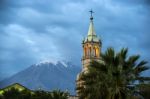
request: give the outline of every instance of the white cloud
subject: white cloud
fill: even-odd
[[[4,30],[4,32],[8,35],[4,38],[3,39],[3,47],[8,49],[4,51],[3,52],[3,57],[8,57],[9,54],[10,61],[14,60],[14,62],[20,60],[17,58],[22,57],[22,58],[21,59],[23,62],[23,58],[22,60],[23,56],[25,60],[27,58],[31,59],[31,58],[33,59],[29,61],[38,61],[46,59],[55,58],[59,57],[60,59],[61,55],[57,49],[57,45],[54,44],[50,36],[49,38],[48,35],[37,33],[31,29],[26,28],[17,24],[11,24],[7,26],[6,26]],[[16,52],[17,50],[17,56],[14,57],[14,55]],[[28,65],[30,65],[29,63]],[[14,68],[16,68],[15,66]]]

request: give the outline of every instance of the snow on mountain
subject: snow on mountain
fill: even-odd
[[[56,65],[60,63],[61,64],[65,67],[68,67],[68,63],[70,62],[62,61],[42,61],[39,63],[35,64],[35,66],[41,66],[45,64],[51,64]]]
[[[49,61],[44,61],[37,64],[32,65],[28,68],[0,82],[0,88],[2,88],[14,83],[18,83],[22,84],[28,88],[34,90],[39,89],[37,88],[42,88],[44,90],[52,90],[56,89],[67,90],[72,94],[76,93],[75,92],[75,82],[77,74],[80,72],[81,68],[78,66],[74,66],[71,62],[61,61],[57,61],[53,62]]]

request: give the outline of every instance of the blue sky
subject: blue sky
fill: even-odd
[[[117,50],[123,47],[129,47],[129,54],[140,54],[142,59],[144,59],[150,62],[150,57],[149,53],[150,49],[150,12],[150,0],[0,0],[0,75],[0,79],[6,76],[9,76],[24,69],[33,64],[46,60],[68,60],[79,66],[81,66],[80,64],[82,52],[82,48],[81,44],[82,40],[87,34],[89,23],[89,17],[90,15],[88,11],[92,8],[94,11],[94,23],[96,32],[100,37],[103,43],[102,48],[103,53],[107,47],[113,47]],[[147,71],[145,74],[150,75]]]

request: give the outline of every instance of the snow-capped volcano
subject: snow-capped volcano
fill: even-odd
[[[42,61],[36,64],[34,65],[37,66],[43,66],[45,64],[52,64],[56,66],[59,64],[61,64],[65,67],[67,68],[67,67],[72,65],[73,64],[68,64],[71,62],[63,61]]]
[[[56,89],[67,90],[72,94],[76,93],[75,92],[75,82],[77,74],[79,73],[81,68],[78,66],[74,66],[71,62],[61,61],[52,62],[50,61],[44,61],[37,64],[32,65],[28,68],[6,79],[0,82],[0,88],[2,88],[6,86],[14,83],[18,83],[22,84],[28,88],[34,90],[40,88],[44,90],[52,90]]]

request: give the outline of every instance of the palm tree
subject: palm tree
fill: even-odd
[[[129,99],[138,88],[138,86],[134,84],[138,82],[139,83],[145,81],[146,79],[140,75],[141,73],[142,72],[148,69],[148,67],[144,65],[148,62],[144,61],[137,62],[139,58],[139,55],[135,55],[128,57],[127,56],[128,49],[124,49],[124,47],[120,52],[116,53],[115,52],[113,48],[108,48],[106,52],[100,56],[103,62],[92,61],[88,67],[88,72],[84,72],[80,73],[80,74],[77,81],[77,89],[76,87],[77,93],[81,99],[93,99],[94,96],[94,99]]]
[[[144,98],[145,99],[150,99],[150,83],[148,84],[143,84],[139,85],[140,89],[140,93]]]

